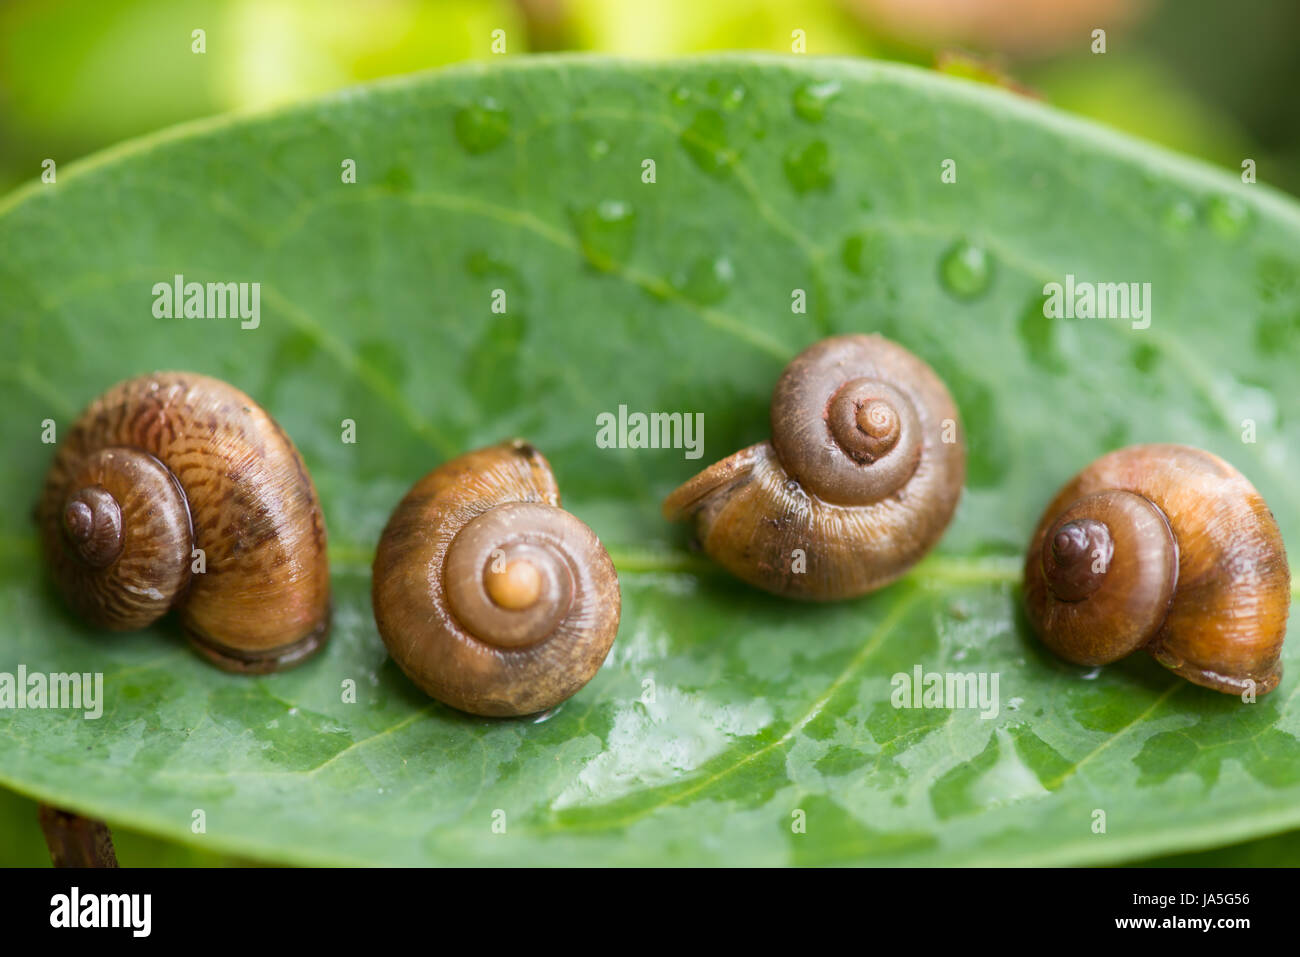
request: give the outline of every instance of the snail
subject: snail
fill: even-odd
[[[329,628],[330,608],[325,528],[314,485],[292,441],[250,397],[223,381],[188,372],[162,372],[121,382],[92,402],[75,422],[53,458],[36,513],[54,579],[70,607],[96,626],[117,631],[141,629],[175,607],[192,645],[208,660],[229,671],[265,673],[295,665],[322,648]]]
[[[951,520],[964,483],[965,449],[957,410],[945,385],[927,364],[902,347],[878,335],[851,334],[825,339],[791,360],[774,389],[771,406],[771,441],[750,446],[707,468],[671,493],[662,506],[667,520],[693,520],[698,541],[706,553],[743,581],[780,595],[817,600],[848,598],[873,591],[898,578],[935,544]]]
[[[559,507],[559,493],[549,463],[534,446],[515,440],[464,454],[438,467],[415,484],[395,509],[381,537],[373,564],[372,603],[378,630],[395,663],[425,693],[461,711],[492,717],[519,716],[544,711],[571,697],[595,675],[609,651],[619,626],[621,599],[615,568],[597,536],[575,516]]]
[[[1143,647],[1165,667],[1194,683],[1228,694],[1266,693],[1278,685],[1290,597],[1290,575],[1279,528],[1269,508],[1251,483],[1231,465],[1211,453],[1182,445],[1156,444],[1128,447],[1102,456],[1069,481],[1048,505],[1031,539],[1025,566],[1024,593],[1029,622],[1045,644],[1060,657],[1082,665],[1105,665]]]

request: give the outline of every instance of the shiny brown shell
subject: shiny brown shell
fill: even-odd
[[[486,716],[520,716],[547,710],[572,696],[594,676],[606,657],[617,632],[622,602],[614,566],[593,531],[559,506],[559,493],[548,462],[533,446],[515,440],[472,452],[447,462],[417,482],[395,509],[381,537],[372,572],[372,604],[379,632],[395,663],[425,693],[459,710]]]
[[[668,520],[692,520],[702,549],[740,579],[778,595],[817,600],[841,599],[874,591],[899,577],[937,543],[953,516],[965,478],[965,448],[958,411],[945,385],[927,364],[900,346],[880,336],[852,334],[822,340],[791,360],[774,389],[771,410],[772,440],[749,447],[709,467],[673,492],[662,507]]]
[[[138,630],[175,607],[194,648],[226,670],[262,673],[294,665],[321,648],[328,632],[330,608],[325,526],[312,481],[291,439],[248,395],[223,381],[194,373],[161,372],[121,382],[92,402],[68,431],[48,472],[36,514],[53,576],[68,603],[86,620],[109,630]],[[202,574],[195,574],[197,548],[202,554]]]
[[[1210,453],[1183,445],[1156,444],[1127,447],[1099,458],[1065,485],[1045,510],[1031,540],[1025,566],[1025,601],[1030,624],[1048,647],[1066,660],[1087,665],[1104,665],[1142,647],[1168,668],[1190,681],[1228,694],[1266,693],[1278,685],[1290,598],[1290,575],[1280,531],[1269,508],[1252,484],[1230,464]]]

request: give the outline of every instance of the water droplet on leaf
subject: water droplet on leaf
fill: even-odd
[[[1154,346],[1147,342],[1142,342],[1133,350],[1131,358],[1134,366],[1141,373],[1145,375],[1153,370],[1159,358],[1159,352]]]
[[[793,107],[796,115],[809,122],[819,122],[823,119],[830,104],[839,94],[841,89],[839,81],[812,81],[799,86],[793,94]]]
[[[817,140],[802,148],[794,148],[786,154],[783,165],[786,177],[793,188],[800,193],[828,190],[833,182],[834,164],[830,149],[826,142]]]
[[[1186,200],[1179,200],[1169,205],[1162,217],[1163,224],[1168,231],[1175,232],[1183,232],[1195,222],[1196,214],[1194,206]]]
[[[741,83],[733,79],[720,77],[710,81],[707,87],[709,93],[716,98],[723,110],[730,112],[739,109],[743,104],[747,95],[747,88]]]
[[[631,251],[635,236],[636,213],[631,204],[620,200],[604,200],[596,204],[572,212],[571,217],[584,255],[592,265],[603,271],[612,271],[624,263]]]
[[[993,272],[993,262],[986,250],[965,240],[960,240],[951,246],[940,261],[940,278],[943,285],[953,296],[963,299],[973,299],[984,293],[990,285]]]
[[[701,170],[711,176],[724,177],[739,156],[729,142],[724,117],[715,110],[705,109],[697,112],[688,126],[681,132],[680,143],[690,157]]]
[[[843,263],[847,269],[857,275],[865,277],[873,275],[879,271],[886,249],[884,240],[878,235],[871,233],[857,233],[846,238],[842,246],[841,254]]]
[[[557,715],[564,707],[563,701],[562,703],[538,713],[534,714],[531,718],[531,723],[540,724],[548,721]]]
[[[1232,196],[1220,195],[1211,198],[1206,205],[1206,217],[1213,231],[1223,238],[1234,238],[1242,234],[1250,219],[1250,209],[1244,201]]]
[[[689,299],[703,305],[711,305],[722,301],[729,293],[734,282],[734,268],[729,258],[725,256],[702,257],[694,262],[678,285],[679,290]]]
[[[510,132],[511,118],[510,113],[489,96],[458,111],[454,119],[454,129],[457,140],[469,153],[477,155],[488,152],[500,144]]]

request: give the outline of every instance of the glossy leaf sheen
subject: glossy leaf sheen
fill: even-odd
[[[129,826],[222,852],[303,863],[1082,863],[1196,850],[1300,826],[1300,650],[1291,642],[1282,687],[1253,706],[1185,684],[1142,655],[1093,674],[1052,659],[1028,635],[1018,609],[1019,556],[1042,506],[1063,481],[1099,453],[1128,442],[1179,440],[1233,460],[1272,503],[1288,542],[1300,541],[1299,212],[1291,200],[1005,94],[907,70],[854,62],[736,57],[655,65],[559,58],[476,66],[366,88],[273,115],[195,125],[112,152],[12,197],[0,215],[0,291],[7,434],[0,528],[0,671],[104,671],[108,705],[98,722],[56,710],[0,713],[0,784]],[[52,450],[38,439],[43,418],[65,430],[83,403],[120,378],[171,366],[222,376],[258,398],[297,441],[319,484],[331,536],[336,627],[327,652],[302,669],[264,679],[222,675],[188,652],[171,622],[132,636],[98,636],[63,612],[42,574],[29,514]],[[768,394],[788,357],[825,334],[879,330],[924,356],[948,380],[965,418],[971,457],[966,495],[939,551],[896,586],[859,601],[815,607],[754,594],[687,552],[687,532],[661,522],[658,501],[696,469],[766,434]],[[554,464],[566,503],[609,544],[625,591],[622,630],[606,666],[586,689],[544,721],[486,721],[458,715],[422,697],[386,658],[369,613],[369,559],[388,512],[415,479],[452,454],[517,434],[539,444]],[[242,332],[234,320],[154,319],[150,287],[178,273],[197,281],[261,281],[261,328]],[[1069,273],[1083,280],[1152,283],[1153,324],[1042,318],[1042,286]],[[679,450],[607,450],[595,446],[596,415],[637,409],[705,413],[705,458],[688,462]],[[894,709],[890,676],[923,669],[1000,674],[1001,711]],[[808,84],[836,90],[816,111],[799,106]],[[340,183],[343,159],[356,159],[358,184]],[[356,445],[340,442],[342,419],[356,420]],[[491,312],[493,289],[507,291],[507,314]],[[1258,443],[1240,441],[1245,418],[1256,421]],[[946,158],[956,160],[957,183],[939,181]],[[790,311],[794,289],[807,292],[807,313]],[[643,159],[656,160],[656,184],[642,183]],[[357,703],[341,702],[343,680],[356,681]],[[193,810],[205,810],[206,834],[191,833]]]

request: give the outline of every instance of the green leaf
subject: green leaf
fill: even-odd
[[[122,825],[223,853],[300,863],[1088,863],[1194,851],[1300,827],[1300,654],[1292,641],[1282,687],[1252,706],[1184,683],[1141,655],[1094,673],[1058,662],[1028,635],[1018,608],[1019,557],[1040,509],[1063,481],[1098,454],[1131,441],[1179,441],[1210,449],[1238,465],[1271,502],[1289,542],[1300,534],[1300,378],[1300,209],[1283,196],[989,88],[864,62],[743,56],[658,64],[552,57],[468,67],[370,87],[271,115],[200,123],[115,150],[14,195],[0,211],[0,297],[8,443],[0,524],[0,670],[104,672],[106,707],[98,721],[63,710],[3,712],[0,784]],[[296,440],[319,485],[330,530],[336,624],[327,652],[303,668],[263,679],[220,674],[189,653],[171,622],[125,637],[96,634],[62,610],[43,574],[29,513],[52,453],[39,439],[44,418],[66,429],[82,405],[117,379],[169,366],[223,376],[259,399]],[[966,496],[940,549],[897,585],[858,601],[815,607],[754,593],[687,552],[687,530],[661,522],[659,500],[699,467],[767,434],[767,397],[786,360],[823,335],[878,330],[922,355],[946,378],[963,412],[971,450]],[[609,662],[587,688],[544,721],[488,721],[460,715],[422,697],[387,659],[369,612],[369,558],[390,509],[416,479],[448,456],[520,434],[549,455],[568,506],[605,540],[620,571],[625,617]],[[178,273],[196,281],[260,281],[262,322],[153,318],[151,286]],[[1153,322],[1043,319],[1043,285],[1069,275],[1092,281],[1152,283]],[[619,408],[705,413],[705,454],[596,447],[596,415]],[[893,708],[891,675],[923,671],[998,673],[1000,712]],[[357,444],[340,442],[342,419],[356,420]],[[356,159],[358,183],[341,183],[343,159]],[[508,313],[491,312],[493,289],[507,291]],[[957,183],[940,182],[943,160],[956,160]],[[807,312],[791,312],[793,290],[806,291]],[[344,680],[357,682],[357,703],[342,702]],[[1247,417],[1259,441],[1241,442]]]

